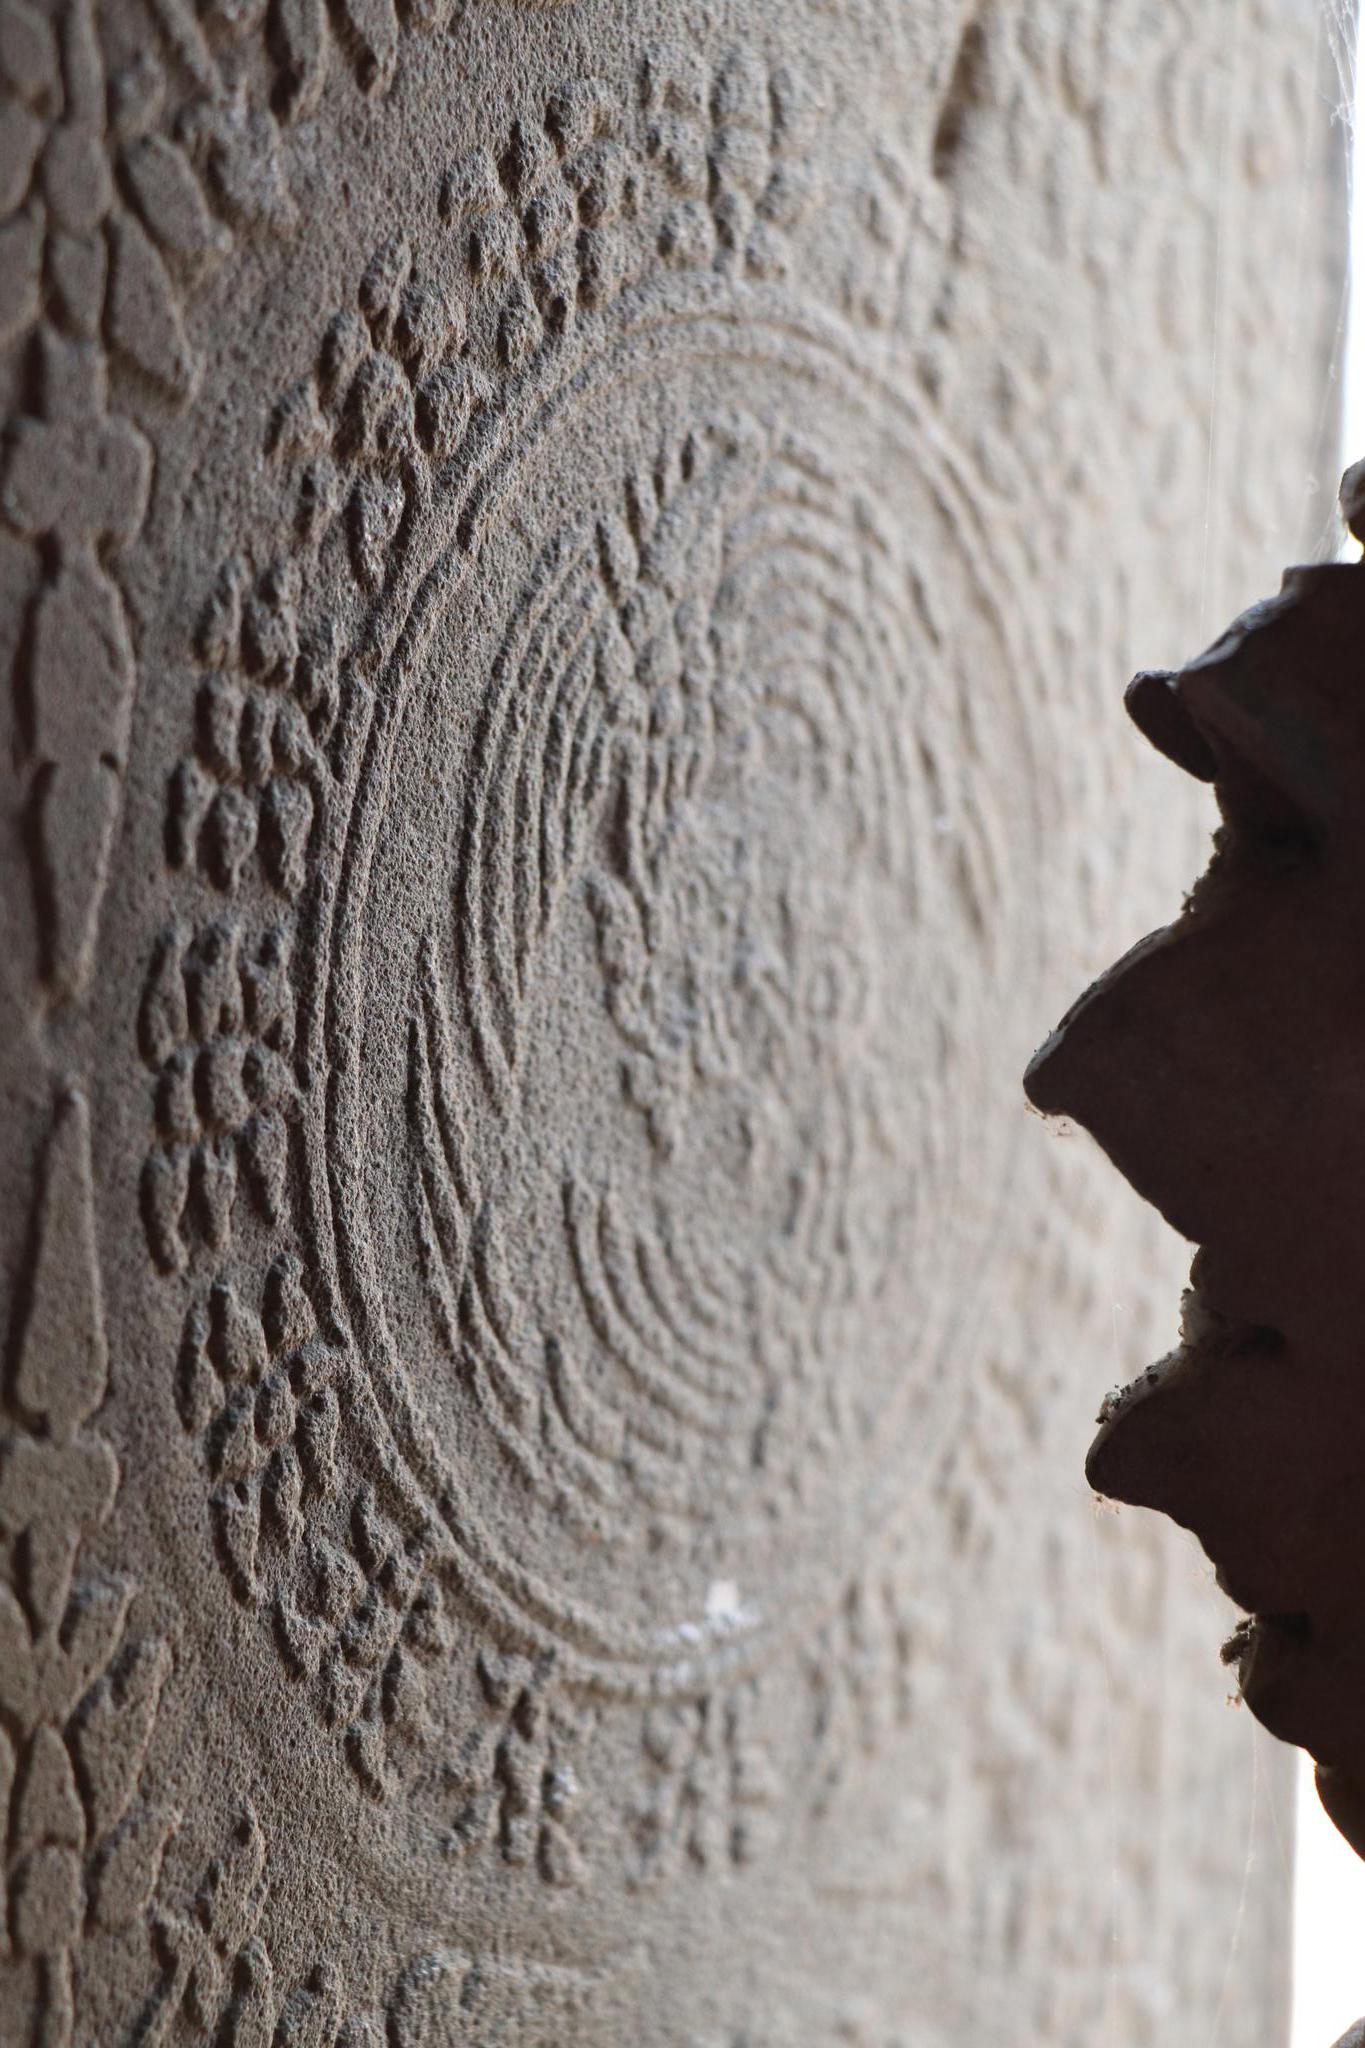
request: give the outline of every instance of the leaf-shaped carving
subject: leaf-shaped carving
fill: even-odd
[[[264,1302],[265,1323],[271,1347],[276,1353],[292,1350],[305,1343],[316,1328],[316,1318],[304,1284],[302,1263],[295,1254],[283,1253],[273,1262],[266,1279]]]
[[[237,662],[240,646],[243,589],[247,572],[240,558],[231,557],[221,566],[200,618],[195,637],[195,651],[201,663],[211,669],[231,668]]]
[[[398,531],[405,503],[402,486],[366,475],[356,484],[347,508],[347,524],[353,573],[364,590],[374,593],[382,584],[389,549]]]
[[[176,1386],[177,1405],[185,1429],[193,1435],[199,1435],[207,1428],[217,1411],[221,1389],[208,1357],[208,1319],[202,1307],[194,1306],[187,1317],[179,1356]]]
[[[68,1605],[58,1639],[45,1638],[38,1655],[39,1689],[37,1712],[63,1722],[96,1679],[106,1670],[120,1642],[133,1590],[125,1580],[93,1579],[78,1584]]]
[[[7,98],[0,106],[0,218],[6,218],[18,208],[27,192],[33,169],[47,132],[45,124],[18,101]]]
[[[33,663],[41,852],[39,884],[47,918],[46,971],[60,988],[74,994],[85,985],[92,963],[97,913],[106,882],[134,682],[133,656],[116,587],[95,563],[67,563],[41,596],[35,625]],[[74,509],[52,506],[46,510],[65,531],[77,523]],[[101,515],[92,495],[91,518],[117,519],[112,509]],[[72,477],[71,492],[80,488],[80,478]]]
[[[373,1587],[346,1621],[340,1632],[340,1640],[345,1655],[352,1664],[363,1669],[374,1670],[385,1661],[393,1645],[401,1620]]]
[[[336,1622],[357,1602],[364,1592],[365,1578],[351,1554],[321,1536],[312,1541],[310,1559],[313,1577],[313,1597],[316,1610],[329,1621]]]
[[[167,850],[172,866],[185,867],[193,862],[195,848],[217,785],[194,760],[186,758],[180,761],[172,774],[169,791],[167,826]]]
[[[127,1815],[98,1854],[90,1879],[91,1912],[94,1925],[105,1931],[120,1931],[135,1925],[145,1914],[152,1898],[166,1844],[177,1820],[171,1812],[139,1804]]]
[[[228,239],[207,208],[200,184],[179,149],[161,135],[146,135],[123,154],[122,165],[143,221],[164,251],[194,271],[200,271],[211,258],[224,252]]]
[[[139,1046],[145,1061],[152,1066],[161,1066],[188,1036],[189,1027],[182,960],[187,937],[179,928],[171,928],[159,937],[139,1012]]]
[[[273,1049],[255,1042],[246,1051],[243,1070],[245,1085],[251,1101],[261,1109],[276,1107],[288,1099],[292,1092],[291,1075],[286,1062]]]
[[[22,216],[0,227],[0,345],[6,345],[35,319],[38,309],[42,266],[43,240],[38,220]]]
[[[224,921],[200,929],[185,966],[185,981],[191,1033],[203,1042],[218,1035],[232,1036],[241,1029],[242,993],[239,954],[240,933],[230,922]]]
[[[193,390],[199,369],[186,337],[173,286],[163,261],[139,221],[125,214],[111,226],[111,264],[107,311],[110,344],[175,402],[185,401]]]
[[[156,1150],[149,1154],[144,1164],[141,1181],[141,1205],[144,1224],[153,1258],[164,1272],[182,1271],[188,1259],[181,1228],[189,1197],[190,1147],[176,1146]]]
[[[275,927],[264,935],[254,959],[242,966],[242,981],[252,1027],[263,1042],[284,1053],[289,1051],[293,1042],[293,999],[290,981],[290,940],[285,932]]]
[[[11,1849],[21,1855],[46,1843],[79,1849],[85,1844],[86,1824],[69,1752],[57,1729],[45,1725],[36,1730],[29,1745],[13,1823]]]
[[[264,1837],[253,1808],[247,1804],[238,1818],[229,1849],[212,1865],[197,1903],[197,1918],[221,1954],[230,1954],[242,1946],[253,1928],[263,1902],[261,1892],[266,1860]]]
[[[291,227],[296,217],[279,162],[277,124],[263,112],[249,113],[242,104],[213,104],[207,101],[195,106],[182,125],[187,146],[205,159],[216,195],[225,213],[238,227],[263,227],[279,232]]]
[[[22,1406],[45,1419],[58,1444],[65,1444],[102,1399],[107,1379],[107,1352],[95,1246],[88,1115],[84,1097],[74,1090],[59,1106],[48,1145],[32,1296],[25,1327],[16,1388]]]
[[[209,1447],[210,1466],[215,1476],[227,1482],[247,1480],[263,1462],[264,1452],[256,1437],[256,1407],[254,1394],[249,1389],[239,1388],[223,1407],[212,1432]]]
[[[274,1536],[286,1548],[290,1548],[301,1539],[304,1525],[300,1508],[303,1486],[302,1474],[297,1453],[292,1443],[284,1444],[273,1454],[263,1487],[263,1508]]]
[[[212,1497],[210,1507],[219,1547],[238,1599],[248,1604],[255,1603],[261,1591],[256,1572],[260,1529],[260,1508],[258,1487],[239,1483],[221,1487]]]
[[[268,1356],[264,1329],[258,1316],[240,1303],[233,1289],[225,1281],[217,1281],[210,1293],[211,1354],[221,1377],[227,1382],[245,1381],[255,1385],[267,1368]]]
[[[125,1814],[138,1783],[162,1688],[171,1666],[170,1650],[158,1639],[144,1639],[130,1645],[111,1674],[95,1687],[79,1713],[73,1732],[73,1744],[94,1838],[106,1835]]]
[[[267,1108],[252,1116],[242,1138],[243,1162],[252,1195],[268,1221],[275,1222],[281,1213],[287,1167],[287,1134],[283,1119],[277,1110]]]
[[[432,1581],[423,1585],[414,1598],[404,1629],[404,1635],[417,1653],[424,1656],[435,1656],[450,1648],[450,1635],[439,1585]]]
[[[245,793],[231,784],[219,789],[210,807],[203,833],[203,855],[208,872],[215,885],[227,893],[236,888],[242,871],[255,846],[258,826],[256,809]]]
[[[281,85],[282,110],[288,118],[294,118],[308,111],[316,100],[326,76],[328,32],[324,0],[277,0],[274,18],[283,65]]]
[[[253,1935],[244,1945],[236,1961],[234,1994],[221,2036],[226,2048],[272,2048],[275,2018],[274,1975],[269,1951],[258,1936]]]
[[[276,1639],[287,1666],[293,1676],[299,1679],[317,1677],[324,1631],[307,1621],[286,1596],[281,1596],[276,1605],[274,1617]]]
[[[65,1444],[23,1435],[9,1439],[0,1462],[0,1529],[27,1536],[28,1563],[25,1595],[35,1622],[56,1625],[66,1607],[75,1557],[83,1532],[99,1523],[107,1513],[117,1490],[118,1466],[111,1448],[104,1439],[84,1432]]]
[[[405,1654],[401,1646],[390,1655],[383,1674],[382,1693],[384,1717],[390,1725],[418,1734],[425,1732],[431,1725],[426,1711],[427,1679],[414,1657]]]
[[[237,1189],[237,1160],[234,1142],[231,1133],[222,1133],[209,1139],[193,1148],[191,1164],[191,1194],[196,1206],[199,1224],[206,1242],[215,1249],[221,1249],[230,1240],[232,1211]]]
[[[413,398],[403,371],[389,354],[375,350],[366,357],[356,373],[345,398],[343,443],[349,457],[389,469],[411,446],[413,423]],[[371,291],[372,321],[381,332],[388,330],[393,317],[387,279]]]
[[[288,896],[295,896],[302,887],[305,876],[305,858],[313,813],[313,801],[305,784],[293,778],[276,777],[267,785],[262,806],[262,839],[266,868],[271,880]]]
[[[377,1719],[363,1719],[353,1723],[346,1732],[346,1753],[366,1794],[377,1802],[387,1797],[391,1788],[387,1763],[383,1726]]]
[[[339,0],[343,38],[362,90],[380,93],[386,91],[392,79],[398,48],[398,22],[393,0]]]
[[[328,1494],[336,1484],[336,1463],[335,1456],[340,1420],[339,1402],[335,1388],[326,1386],[313,1395],[300,1412],[298,1428],[299,1452],[307,1484],[313,1492]]]
[[[273,2048],[333,2048],[341,2015],[341,1988],[338,1973],[330,1963],[322,1962],[312,1970],[307,1986],[296,1991],[285,2001],[275,2034]]]
[[[314,452],[328,439],[328,426],[318,407],[316,390],[311,378],[299,381],[286,392],[273,411],[266,441],[266,454],[295,458]]]

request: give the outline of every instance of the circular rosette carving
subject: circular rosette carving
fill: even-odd
[[[845,357],[835,332],[677,311],[506,415],[448,515],[451,540],[413,589],[357,745],[346,879],[330,914],[330,960],[317,976],[334,1070],[325,1181],[349,1309],[371,1358],[385,1426],[455,1539],[467,1589],[508,1638],[597,1690],[659,1697],[747,1667],[829,1608],[874,1523],[945,1440],[1008,1169],[1006,1126],[990,1129],[984,1062],[1030,968],[1015,952],[1012,894],[1030,868],[1027,752],[1010,633],[996,604],[972,502],[903,396]]]

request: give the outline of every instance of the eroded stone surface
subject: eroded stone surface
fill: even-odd
[[[0,41],[6,437],[0,488],[5,704],[0,1318],[7,1333],[0,1674],[10,1948],[0,1983],[6,2037],[58,2042],[930,2044],[990,2029],[1051,2044],[1168,2039],[1171,2019],[1259,2044],[1283,1990],[1270,1806],[1249,1808],[1241,1745],[1184,1654],[1207,1608],[1185,1556],[1150,1532],[1121,1543],[1069,1489],[1071,1399],[1104,1353],[1148,1353],[1154,1245],[1086,1159],[1018,1125],[1012,1089],[1033,1019],[1182,874],[1192,820],[1129,770],[1102,681],[1257,587],[1313,447],[1336,300],[1333,177],[1308,8],[1243,8],[1230,91],[1226,8],[638,6],[278,0],[271,7],[9,2]]]

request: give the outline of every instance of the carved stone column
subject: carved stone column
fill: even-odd
[[[17,2042],[762,2048],[1164,2040],[1220,2021],[1220,2048],[1272,2039],[1285,1946],[1272,1784],[1252,1806],[1241,1743],[1175,1647],[1206,1625],[1189,1558],[1149,1531],[1119,1546],[1070,1485],[1077,1404],[1115,1351],[1147,1356],[1162,1256],[1089,1163],[1017,1117],[1014,1079],[1035,1022],[1185,870],[1194,820],[1130,770],[1107,679],[1178,650],[1296,544],[1274,519],[1313,471],[1338,294],[1338,195],[1308,0],[867,5],[597,0],[4,0],[0,29],[3,777],[0,1803],[8,1814],[0,2034]]]

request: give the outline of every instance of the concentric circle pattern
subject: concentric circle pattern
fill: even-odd
[[[515,1634],[615,1692],[693,1691],[711,1666],[745,1664],[819,1612],[846,1579],[869,1523],[943,1441],[970,1311],[936,1277],[987,1255],[1009,1137],[971,1128],[991,1018],[1018,996],[1010,900],[1030,810],[1006,798],[1027,756],[1009,648],[965,503],[892,393],[842,360],[832,335],[767,327],[738,354],[726,326],[688,313],[635,337],[629,376],[608,349],[524,407],[448,518],[454,537],[417,591],[357,784],[351,890],[336,923],[390,997],[347,1034],[355,1066],[330,1130],[342,1254],[399,1398],[394,1430],[461,1551],[471,1586]]]

